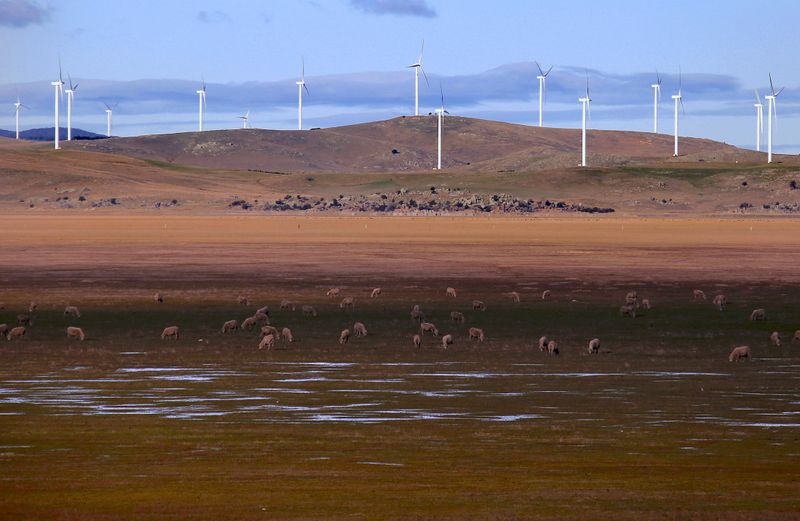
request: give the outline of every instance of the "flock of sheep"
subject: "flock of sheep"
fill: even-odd
[[[222,334],[232,333],[240,329],[249,330],[261,325],[258,349],[271,349],[279,339],[290,344],[295,340],[291,328],[285,327],[279,332],[277,328],[271,325],[268,306],[263,306],[241,322],[234,320],[224,321],[221,330]],[[0,335],[5,335],[8,341],[24,337],[32,322],[32,314],[37,311],[37,303],[31,302],[27,314],[17,314],[17,325],[13,327],[0,323]],[[414,305],[411,310],[410,317],[419,323],[419,332],[411,337],[414,347],[421,347],[423,337],[427,334],[439,338],[439,330],[434,323],[427,321],[419,305]],[[621,316],[635,317],[638,309],[650,310],[651,306],[648,299],[640,299],[636,291],[631,291],[626,295],[625,302],[619,309]],[[356,321],[351,329],[345,329],[340,332],[338,340],[341,345],[347,344],[352,336],[365,338],[368,333],[364,323]],[[542,335],[538,341],[539,350],[551,355],[559,355],[558,342]],[[729,362],[752,358],[749,346],[737,346],[730,352]],[[70,325],[66,330],[67,339],[85,340],[86,336],[82,328]],[[162,332],[161,339],[180,339],[180,330],[178,326],[167,326]],[[482,329],[471,326],[468,330],[469,340],[485,341],[485,335]],[[711,302],[722,312],[727,308],[727,300],[724,294],[717,294]],[[82,314],[75,305],[67,305],[63,313],[65,317],[80,318]],[[597,354],[600,350],[600,338],[593,338],[588,343],[588,354]],[[750,321],[766,320],[766,309],[759,308],[752,311]],[[464,324],[466,316],[458,311],[451,311],[450,318],[453,323]],[[354,297],[346,296],[339,303],[340,309],[353,309]],[[313,306],[304,305],[300,308],[304,316],[315,317],[319,314]],[[441,346],[445,349],[455,342],[452,333],[441,336]],[[778,348],[782,345],[780,333],[774,330],[770,336],[770,342]],[[296,304],[284,299],[280,304],[280,310],[296,311]],[[706,293],[696,288],[693,293],[694,301],[707,301]],[[486,304],[479,300],[472,300],[473,311],[486,311]],[[520,294],[514,291],[504,295],[516,303],[520,302]],[[326,297],[340,297],[340,288],[333,288],[326,292]],[[370,293],[370,298],[379,298],[382,293],[382,288],[374,288]],[[456,288],[448,287],[445,293],[447,297],[457,298]],[[249,300],[241,295],[238,299],[238,305],[249,306]],[[551,298],[551,290],[545,290],[540,296],[543,301]],[[162,304],[164,300],[162,293],[155,293],[155,303]],[[792,341],[800,341],[800,329],[794,333]],[[5,308],[0,303],[0,310]]]

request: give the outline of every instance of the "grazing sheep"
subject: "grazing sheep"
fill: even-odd
[[[25,314],[18,314],[16,318],[17,318],[17,325],[26,326],[28,326],[32,324],[32,319],[29,315]]]
[[[540,351],[545,351],[547,347],[549,340],[546,336],[541,336],[539,340],[538,341],[538,347]]]
[[[318,314],[316,310],[313,306],[307,305],[303,305],[302,308],[302,312],[304,316],[309,316],[316,317]]]
[[[224,323],[221,330],[221,332],[224,334],[228,332],[234,331],[238,329],[239,325],[237,320],[229,320],[225,322]]]
[[[412,309],[410,315],[412,319],[421,322],[425,319],[425,316],[423,312],[419,309],[419,305],[415,305]]]
[[[651,309],[651,305],[649,299],[646,298],[641,300],[641,308],[645,310],[649,310]]]
[[[469,339],[471,340],[476,339],[480,341],[481,342],[483,342],[485,338],[483,330],[479,328],[474,328],[474,327],[469,329]]]
[[[67,327],[66,332],[68,338],[76,338],[81,341],[85,340],[85,335],[81,327]]]
[[[751,354],[749,346],[740,346],[734,348],[731,352],[729,356],[729,361],[731,362],[740,360],[746,358],[751,360]]]
[[[625,299],[626,303],[637,303],[639,299],[638,294],[636,291],[631,291],[626,294],[626,295]]]
[[[326,296],[331,297],[335,297],[339,295],[340,293],[340,289],[338,288],[332,288],[327,291]]]
[[[780,335],[778,331],[773,331],[770,336],[770,340],[775,347],[781,347],[782,344]]]
[[[415,334],[412,339],[412,341],[414,345],[416,348],[420,348],[421,344],[421,338],[419,334]]]
[[[353,297],[345,297],[340,303],[339,305],[340,309],[349,308],[353,308],[354,306],[354,301]]]
[[[154,300],[155,302],[160,304],[164,302],[164,300],[162,294],[158,292],[156,292],[154,296]]]
[[[714,297],[712,303],[721,311],[725,310],[727,306],[727,300],[725,295],[723,294],[719,294]]]
[[[483,301],[477,300],[473,300],[472,305],[473,310],[486,311],[486,306]]]
[[[265,347],[269,350],[274,347],[275,339],[276,337],[272,334],[266,334],[261,340],[258,347],[259,350],[264,349]]]
[[[258,321],[256,317],[252,316],[248,317],[242,321],[241,326],[242,330],[249,330],[253,328],[257,325]]]
[[[552,340],[548,342],[547,347],[547,353],[550,355],[559,355],[559,350],[558,345],[556,341]]]
[[[82,316],[81,315],[77,307],[72,305],[68,305],[65,309],[63,314],[65,315],[63,316],[72,316],[76,318],[80,318]]]
[[[275,339],[279,337],[278,331],[275,327],[271,326],[263,326],[260,332],[260,336],[263,337],[268,335],[272,335]]]
[[[238,304],[244,306],[249,306],[249,301],[246,297],[242,296],[239,296],[237,299]]]
[[[636,317],[636,308],[634,304],[626,303],[619,308],[620,316],[629,316],[635,319]]]
[[[270,324],[270,319],[268,315],[260,312],[256,312],[256,313],[253,317],[256,321],[257,323],[261,323]]]
[[[420,323],[420,331],[423,336],[426,333],[430,333],[434,336],[438,336],[439,334],[438,330],[433,323],[425,322]]]
[[[293,343],[293,336],[292,332],[288,327],[284,327],[281,332],[281,336],[283,340],[289,343]]]
[[[453,343],[453,338],[451,334],[447,334],[442,337],[442,345],[444,349],[446,349],[448,345],[452,345]]]
[[[382,291],[382,289],[378,287],[373,289],[370,296],[372,298],[376,298],[381,295]]]
[[[26,328],[23,326],[18,326],[13,328],[8,332],[6,336],[9,341],[15,338],[21,338],[25,336],[26,332]]]
[[[353,328],[354,336],[359,337],[367,336],[367,330],[364,324],[360,322],[355,322]]]
[[[463,313],[457,311],[453,311],[450,313],[450,317],[453,322],[460,323],[464,323],[465,319]]]
[[[341,331],[339,339],[339,345],[343,345],[347,344],[351,335],[350,331],[349,329],[345,329]]]
[[[696,300],[701,300],[705,301],[706,300],[706,296],[705,292],[699,289],[694,289],[693,292],[693,300],[698,301]]]
[[[8,334],[10,328],[9,327],[7,324],[3,323],[4,324],[0,324],[0,335],[4,336]]]
[[[521,299],[519,293],[515,291],[511,291],[513,292],[508,293],[509,298],[514,302],[519,303]]]
[[[588,346],[588,352],[591,354],[596,354],[599,352],[600,346],[600,340],[597,338],[593,338],[595,339],[590,340]]]
[[[793,341],[800,341],[800,330],[796,330],[794,334],[792,342]]]
[[[457,294],[456,295],[456,290],[452,287],[448,287],[446,290],[446,296],[456,298]]]
[[[179,337],[179,330],[178,326],[170,326],[165,328],[162,332],[161,337],[162,340],[168,338],[173,338],[178,341]]]
[[[288,300],[282,300],[280,304],[280,309],[283,310],[288,310],[295,311],[296,307],[294,303]]]
[[[550,299],[551,293],[551,291],[549,290],[544,290],[541,296],[542,301],[543,300],[546,300]]]
[[[761,321],[766,320],[766,314],[765,309],[761,308],[752,311],[750,318],[751,321]]]
[[[270,313],[269,308],[269,307],[265,305],[257,310],[255,314],[255,315],[262,314],[269,316]]]
[[[29,309],[27,310],[31,313],[35,313],[33,312],[37,311],[38,305],[35,301],[31,301],[29,305]]]

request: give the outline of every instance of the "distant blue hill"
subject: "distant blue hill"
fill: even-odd
[[[54,127],[42,128],[24,130],[20,131],[20,139],[38,141],[53,141],[54,137]],[[95,133],[76,128],[72,128],[72,138],[75,140],[85,140],[106,139],[105,135]],[[16,132],[0,129],[0,137],[14,138]],[[66,140],[67,134],[66,128],[60,127],[60,140]]]

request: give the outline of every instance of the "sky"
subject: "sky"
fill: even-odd
[[[421,111],[428,113],[440,105],[440,84],[449,113],[526,124],[538,121],[537,61],[553,72],[548,76],[545,125],[579,128],[581,107],[577,99],[585,93],[587,74],[592,98],[591,128],[651,131],[654,81],[658,70],[664,82],[659,112],[661,132],[672,133],[673,117],[672,94],[682,88],[681,134],[715,139],[750,148],[755,145],[755,88],[764,96],[769,88],[768,73],[772,73],[776,88],[787,87],[778,99],[775,149],[800,154],[800,63],[796,22],[800,17],[800,1],[772,0],[768,11],[751,2],[724,0],[654,2],[627,0],[552,2],[529,0],[242,0],[224,2],[217,0],[0,0],[0,72],[0,128],[14,129],[14,103],[18,95],[29,108],[22,113],[22,128],[52,126],[53,92],[49,82],[57,78],[59,63],[79,86],[75,98],[73,126],[96,132],[105,131],[104,102],[114,106],[114,135],[132,135],[196,130],[197,124],[197,90],[204,79],[207,85],[206,129],[240,127],[240,116],[249,110],[251,126],[283,129],[296,127],[297,85],[303,59],[309,93],[303,102],[305,127],[341,125],[413,114],[413,64],[425,40],[423,64],[429,82],[421,84]]]

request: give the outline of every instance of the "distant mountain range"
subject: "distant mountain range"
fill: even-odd
[[[54,127],[48,127],[46,128],[40,128],[24,130],[20,131],[20,139],[38,141],[54,141]],[[95,133],[76,128],[72,128],[72,138],[75,140],[85,140],[106,139],[105,135]],[[15,138],[15,131],[12,131],[0,129],[0,137]],[[62,127],[60,130],[60,140],[66,140],[67,134],[67,129]]]

